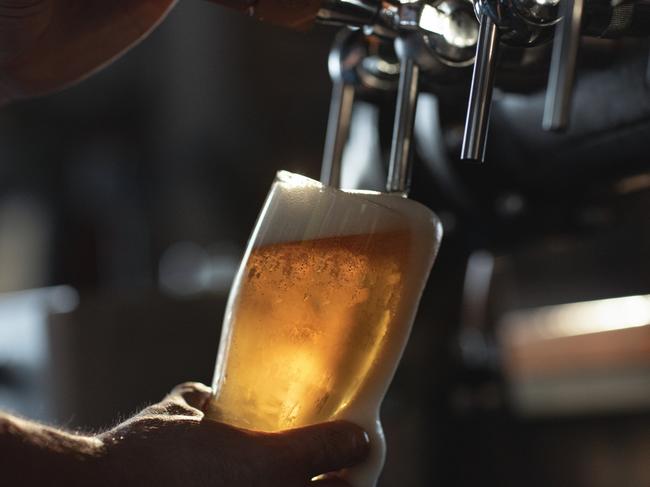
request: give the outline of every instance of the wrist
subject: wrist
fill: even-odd
[[[2,473],[10,480],[14,479],[16,485],[53,485],[80,486],[96,485],[100,487],[107,485],[106,481],[109,471],[104,460],[104,444],[99,437],[74,434],[14,417],[0,415],[0,454],[6,462]]]

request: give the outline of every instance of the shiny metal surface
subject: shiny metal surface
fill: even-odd
[[[339,188],[341,179],[341,164],[344,148],[349,135],[350,124],[355,94],[355,89],[353,85],[340,81],[336,81],[333,86],[323,157],[320,180],[324,185]]]
[[[413,59],[407,58],[402,60],[397,100],[397,104],[393,130],[387,185],[387,191],[393,193],[408,194],[411,175],[411,152],[413,132],[418,93],[418,86],[420,69]]]
[[[350,27],[362,27],[366,33],[391,38],[414,32],[439,35],[447,44],[462,49],[475,44],[476,30],[466,13],[472,6],[470,0],[451,0],[425,1],[421,0],[400,2],[395,0],[377,2],[372,0],[325,0],[317,15],[316,21],[323,24],[342,25]]]
[[[355,94],[355,87],[358,83],[357,68],[365,57],[366,53],[363,36],[355,32],[345,29],[338,34],[332,47],[328,60],[328,70],[333,84],[320,179],[323,184],[339,188],[340,183],[341,163],[344,147],[348,137],[352,110]]]
[[[430,5],[424,5],[420,23],[421,28],[425,31],[424,35],[428,45],[440,58],[444,63],[452,65],[464,65],[473,61],[478,37],[479,25],[470,3],[463,0],[443,0],[434,7]]]
[[[321,183],[339,188],[341,180],[341,168],[344,148],[348,140],[356,89],[385,90],[393,90],[397,86],[399,63],[392,48],[392,43],[373,36],[367,36],[360,30],[343,29],[337,36],[330,52],[328,60],[328,68],[333,85],[321,171]]]
[[[396,89],[399,75],[399,62],[391,40],[372,35],[367,35],[361,30],[342,29],[336,37],[328,59],[328,68],[330,76],[333,82],[341,80],[364,89],[392,90]]]
[[[467,115],[460,159],[467,160],[484,161],[485,151],[494,79],[498,50],[498,29],[491,16],[482,15],[475,61],[469,98]]]
[[[568,126],[571,108],[571,102],[575,73],[578,49],[580,41],[580,30],[584,4],[584,0],[563,0],[561,7],[562,20],[556,29],[545,102],[542,127],[549,131],[563,131]]]
[[[450,78],[461,72],[465,71],[469,76],[469,68],[474,61],[479,26],[470,2],[466,0],[443,0],[436,3],[436,7],[425,3],[420,21],[421,27],[418,31],[403,33],[396,39],[394,44],[396,53],[400,59],[412,59],[419,67],[423,77],[434,82]]]
[[[514,46],[533,46],[551,39],[553,31],[551,27],[558,21],[558,13],[557,0],[474,0],[474,8],[478,19],[483,15],[489,16],[498,27],[501,41]]]
[[[401,3],[399,8],[398,23],[397,27],[401,32],[416,31],[421,27],[421,17],[426,4],[422,1],[416,1],[412,2],[407,2]]]
[[[558,8],[561,0],[513,0],[513,4],[518,12],[527,19],[538,24],[546,24],[555,22],[558,18]]]

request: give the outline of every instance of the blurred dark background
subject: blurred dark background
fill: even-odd
[[[146,41],[100,74],[60,94],[14,104],[0,110],[0,408],[62,426],[90,430],[107,427],[163,395],[177,383],[187,380],[211,381],[225,299],[244,245],[276,170],[285,169],[318,177],[331,90],[326,60],[336,30],[322,27],[305,34],[282,30],[198,1],[184,1]],[[447,235],[425,294],[409,346],[382,410],[390,451],[381,485],[644,487],[650,485],[650,307],[650,245],[650,181],[645,145],[650,110],[641,111],[633,124],[621,116],[606,132],[623,136],[625,157],[618,158],[621,137],[606,142],[601,126],[578,127],[555,145],[539,132],[524,129],[541,98],[503,95],[496,103],[493,131],[517,134],[517,138],[490,137],[493,159],[484,166],[440,166],[425,142],[419,143],[412,196],[434,208],[442,217]],[[359,165],[355,179],[371,187],[383,178],[394,100],[385,97],[357,108],[355,125],[371,129],[351,132]],[[457,152],[460,105],[466,103],[423,95],[418,113],[420,131],[432,119],[449,154]],[[605,318],[587,322],[570,310],[545,321],[534,312],[544,306],[622,297]],[[628,103],[648,106],[643,59],[621,74],[630,91],[642,93]],[[609,65],[578,80],[577,106],[594,103],[580,94],[613,70]],[[647,55],[643,44],[636,59]]]

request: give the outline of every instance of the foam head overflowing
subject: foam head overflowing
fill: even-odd
[[[344,191],[325,186],[315,180],[284,171],[280,171],[260,216],[254,236],[256,245],[290,241],[307,240],[332,236],[370,234],[399,230],[407,230],[411,232],[420,233],[422,237],[440,239],[441,229],[437,219],[429,209],[415,202],[397,195],[363,191]],[[267,214],[278,215],[273,218],[267,218]]]

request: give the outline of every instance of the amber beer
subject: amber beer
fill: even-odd
[[[389,232],[375,235],[354,235],[266,245],[253,250],[246,265],[232,318],[233,326],[226,373],[228,377],[220,389],[218,418],[237,426],[273,431],[328,420],[353,399],[361,383],[389,338],[391,320],[402,293],[404,258],[409,234]]]
[[[396,196],[374,193],[353,193],[327,188],[312,180],[282,171],[275,182],[259,220],[232,290],[225,320],[214,382],[215,394],[208,412],[210,418],[244,428],[265,431],[277,431],[335,419],[350,419],[368,430],[374,443],[373,458],[349,478],[354,487],[372,487],[383,465],[384,441],[378,419],[379,405],[393,374],[409,333],[415,310],[440,239],[440,227],[434,215],[418,203]]]

